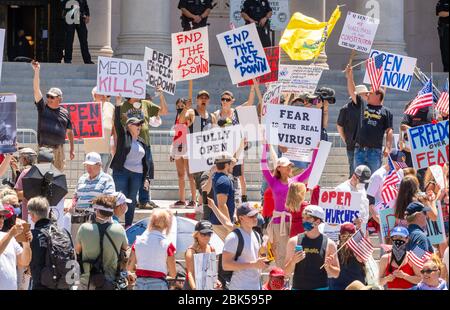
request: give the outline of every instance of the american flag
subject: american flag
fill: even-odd
[[[373,58],[368,59],[366,63],[366,69],[368,73],[371,83],[372,87],[372,91],[378,91],[380,88],[382,83],[383,69],[383,65],[384,59],[383,54],[379,54],[379,55]]]
[[[389,156],[388,161],[390,169],[390,170],[388,174],[383,183],[381,193],[383,201],[387,204],[396,198],[398,194],[398,186],[401,181],[394,164],[391,158]]]
[[[408,258],[417,268],[422,269],[426,261],[430,259],[432,254],[431,253],[424,250],[418,246],[417,245],[414,249],[408,252]]]
[[[405,162],[399,161],[393,161],[393,164],[396,170],[407,168],[408,168],[408,166]]]
[[[347,245],[354,253],[357,256],[365,262],[367,262],[372,255],[374,250],[374,248],[370,241],[366,238],[364,237],[363,232],[359,231],[348,241]]]
[[[440,112],[450,113],[449,112],[449,81],[447,78],[447,82],[436,105],[435,108]]]
[[[418,94],[417,96],[413,101],[405,112],[405,114],[412,115],[416,115],[419,110],[433,105],[433,98],[432,81],[431,78]]]

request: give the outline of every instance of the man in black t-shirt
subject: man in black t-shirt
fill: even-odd
[[[272,16],[272,9],[268,0],[246,0],[243,4],[241,11],[241,17],[245,20],[246,24],[255,23],[257,28],[260,39],[263,47],[268,47],[272,46],[270,35],[270,19]]]
[[[390,153],[392,147],[393,137],[393,115],[383,104],[385,94],[381,89],[375,92],[370,92],[366,101],[359,95],[355,92],[356,88],[353,76],[353,70],[349,64],[346,70],[348,92],[360,114],[356,136],[354,165],[356,167],[362,165],[366,165],[373,171],[378,170],[382,164],[382,156],[387,157]],[[386,143],[383,151],[383,138],[386,133]]]
[[[33,61],[32,65],[34,72],[34,78],[33,83],[35,103],[38,111],[38,143],[39,147],[48,147],[53,149],[54,159],[53,165],[62,172],[64,168],[65,157],[64,152],[64,147],[66,135],[69,139],[70,145],[70,160],[75,159],[74,146],[74,135],[72,129],[72,125],[68,111],[59,105],[62,101],[62,91],[58,88],[51,88],[46,95],[47,99],[47,103],[45,103],[40,88],[40,65],[37,61]]]
[[[208,17],[210,13],[213,8],[212,4],[212,0],[180,0],[178,5],[178,9],[182,10],[182,14],[181,18],[183,31],[188,31],[199,28],[207,26]]]

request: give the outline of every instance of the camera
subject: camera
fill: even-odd
[[[326,101],[325,100],[329,102],[329,104],[335,104],[336,102],[335,94],[336,96],[335,90],[330,88],[324,87],[318,89],[316,89],[318,90],[314,93],[319,96],[322,101]]]

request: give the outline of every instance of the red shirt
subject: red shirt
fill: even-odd
[[[309,204],[310,203],[305,201],[301,203],[299,212],[290,212],[292,216],[291,226],[290,231],[290,238],[291,238],[300,234],[304,232],[302,216],[304,210]]]
[[[272,188],[268,187],[264,194],[264,200],[263,209],[262,213],[263,217],[268,218],[272,217],[275,207],[272,190],[270,189]]]
[[[409,262],[400,268],[391,266],[391,258],[390,255],[388,260],[389,262],[385,273],[385,277],[393,273],[393,271],[398,269],[411,276],[414,276],[415,274],[413,269]],[[387,282],[387,287],[393,289],[408,289],[414,286],[414,284],[404,279],[399,278],[395,278],[392,282]]]

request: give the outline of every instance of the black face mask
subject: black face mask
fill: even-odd
[[[177,108],[176,110],[178,115],[179,114],[185,109],[181,108]]]
[[[393,240],[393,246],[392,250],[393,258],[397,265],[400,266],[402,263],[405,257],[407,252],[406,249],[406,242],[403,240]]]

